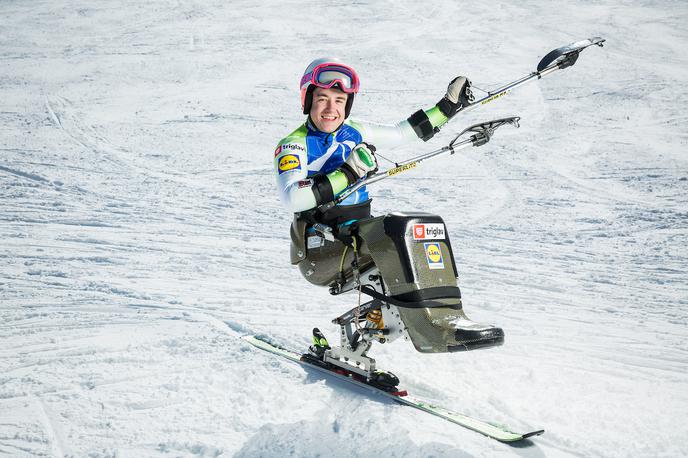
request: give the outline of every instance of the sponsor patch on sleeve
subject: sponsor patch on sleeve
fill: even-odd
[[[440,244],[436,242],[430,242],[428,243],[424,243],[424,246],[429,269],[433,270],[436,269],[444,269],[443,257],[442,254]]]
[[[278,168],[279,174],[295,170],[301,169],[301,164],[298,156],[291,154],[287,154],[278,159]]]
[[[427,223],[423,224],[413,224],[413,236],[414,240],[443,240],[446,238],[445,233],[445,228],[443,223]]]
[[[289,143],[279,146],[280,150],[285,152],[288,151],[300,151],[304,152],[306,151],[305,147],[297,143]]]

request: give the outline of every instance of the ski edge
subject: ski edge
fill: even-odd
[[[252,335],[246,335],[241,338],[259,349],[277,355],[304,366],[315,369],[323,373],[358,386],[369,389],[399,403],[433,415],[501,442],[508,443],[518,442],[528,438],[544,434],[544,429],[521,433],[514,432],[504,426],[497,425],[437,406],[420,398],[410,395],[400,396],[389,393],[349,377],[301,360],[301,355],[289,349],[269,341],[267,337]]]

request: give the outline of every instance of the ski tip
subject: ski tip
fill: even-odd
[[[266,343],[272,343],[268,340],[267,336],[262,335],[246,334],[248,335],[244,335],[240,336],[241,339],[246,341],[250,343],[254,343],[258,341]]]
[[[278,344],[272,339],[267,335],[263,334],[247,334],[249,335],[244,335],[240,337],[242,339],[254,345],[261,344],[266,344],[273,347],[280,349],[284,349],[285,348]]]
[[[530,437],[538,436],[543,434],[546,431],[543,429],[539,430],[538,430],[523,434],[522,437],[522,439],[526,439]]]
[[[513,432],[506,436],[500,435],[487,435],[503,443],[512,444],[517,444],[529,438],[536,436],[542,435],[546,430],[542,429],[521,434]]]
[[[603,47],[604,42],[606,42],[606,39],[601,37],[593,37],[589,39],[591,42],[591,44]]]

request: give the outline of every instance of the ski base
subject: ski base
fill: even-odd
[[[494,424],[443,408],[408,394],[406,390],[399,390],[391,392],[369,384],[354,374],[334,370],[303,360],[301,355],[293,351],[271,343],[261,336],[248,335],[241,337],[255,347],[324,373],[355,385],[367,388],[376,392],[399,403],[439,417],[499,441],[509,443],[521,441],[527,438],[543,434],[545,430],[537,430],[525,433],[514,432],[504,426]]]

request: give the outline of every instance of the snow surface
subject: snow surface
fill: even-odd
[[[686,155],[688,86],[688,4],[684,1],[461,2],[365,1],[305,2],[204,1],[2,1],[0,10],[0,456],[442,456],[688,456],[688,159]],[[451,77],[464,73],[485,90],[532,72],[541,57],[555,47],[598,34],[608,39],[606,47],[586,50],[575,66],[454,120],[434,141],[381,154],[400,159],[447,144],[453,133],[474,122],[509,115],[522,116],[522,129],[503,128],[489,145],[440,160],[372,188],[375,212],[422,210],[444,216],[456,255],[467,314],[474,320],[500,324],[508,337],[501,348],[463,354],[422,355],[402,340],[373,350],[380,366],[393,370],[411,391],[459,411],[520,429],[545,428],[546,434],[518,447],[502,444],[430,416],[363,393],[255,349],[237,338],[245,333],[263,333],[296,347],[306,347],[314,325],[335,336],[330,319],[354,305],[355,296],[335,297],[306,283],[288,261],[288,215],[278,201],[271,167],[275,143],[301,123],[297,87],[302,70],[313,57],[337,54],[360,70],[364,92],[355,100],[354,117],[392,123],[438,101]]]

